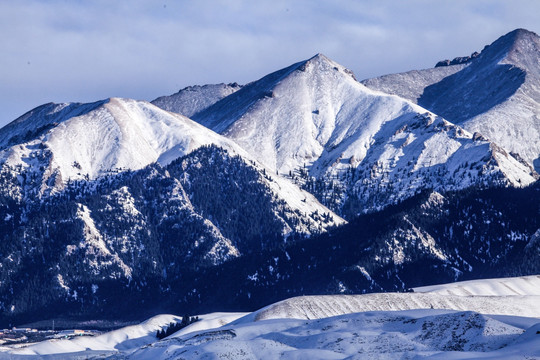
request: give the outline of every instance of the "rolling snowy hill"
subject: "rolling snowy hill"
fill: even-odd
[[[82,357],[144,359],[185,359],[211,357],[230,359],[266,359],[283,358],[298,359],[307,357],[320,359],[365,358],[381,357],[390,359],[419,357],[453,359],[473,358],[516,359],[534,358],[540,355],[537,339],[540,326],[540,312],[536,305],[539,300],[532,287],[523,287],[523,282],[536,281],[536,277],[499,279],[443,285],[438,287],[479,288],[492,287],[495,283],[522,288],[520,295],[507,296],[504,289],[496,286],[490,296],[458,296],[428,292],[420,294],[408,293],[370,294],[354,296],[314,296],[288,299],[249,314],[235,313],[217,313],[200,316],[200,320],[159,341],[155,337],[156,331],[179,318],[172,315],[159,315],[142,323],[93,337],[41,342],[24,346],[0,348],[0,358],[21,358],[52,357],[60,359],[73,359]]]

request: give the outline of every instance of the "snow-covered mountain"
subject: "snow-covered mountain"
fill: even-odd
[[[309,195],[284,179],[277,179],[261,168],[239,156],[213,145],[197,149],[165,166],[154,164],[137,171],[123,172],[89,181],[83,180],[71,182],[54,194],[31,200],[31,192],[23,198],[15,198],[0,193],[0,232],[1,236],[0,251],[4,256],[0,261],[0,307],[3,316],[23,316],[39,307],[65,303],[78,304],[93,303],[92,307],[102,302],[115,306],[125,302],[114,289],[121,288],[131,293],[132,307],[139,307],[137,299],[147,291],[170,300],[171,285],[188,274],[220,265],[233,259],[262,251],[268,251],[330,229],[344,222]],[[38,294],[38,300],[29,302],[26,293]],[[21,280],[21,276],[34,279],[30,281]]]
[[[539,273],[538,253],[540,234],[538,175],[533,169],[534,155],[511,154],[508,137],[501,137],[502,146],[474,128],[493,114],[492,125],[504,130],[508,126],[523,135],[521,145],[533,140],[538,111],[536,78],[538,43],[536,35],[520,29],[498,40],[479,55],[433,69],[373,79],[364,84],[403,96],[372,90],[357,81],[349,70],[320,54],[240,87],[236,84],[188,87],[173,95],[150,102],[113,98],[89,104],[47,104],[32,110],[0,130],[0,322],[20,321],[43,310],[44,314],[128,316],[126,312],[185,308],[211,312],[219,306],[232,310],[251,309],[301,294],[348,294],[381,291],[403,291],[430,283],[492,276],[527,275]],[[422,294],[414,294],[408,299],[426,305]],[[351,220],[348,225],[336,212]],[[455,292],[471,291],[467,286]]]
[[[225,97],[241,89],[241,85],[235,83],[229,84],[212,84],[201,86],[190,86],[183,89],[172,95],[160,97],[152,101],[153,104],[165,110],[181,114],[190,118]]]
[[[31,174],[41,180],[40,191],[62,188],[68,181],[93,180],[111,174],[141,169],[155,162],[164,166],[204,145],[214,145],[228,151],[232,154],[241,156],[251,165],[262,171],[266,171],[260,164],[256,164],[249,155],[233,142],[180,115],[165,111],[147,102],[124,99],[114,98],[91,104],[48,104],[33,110],[0,130],[0,163],[6,171],[10,170]],[[328,209],[321,205],[311,196],[283,178],[267,182],[276,195],[287,199],[294,207],[305,212],[318,212],[327,213]]]
[[[248,253],[280,246],[284,243],[323,232],[345,222],[313,197],[287,179],[278,177],[256,161],[235,143],[183,116],[165,111],[147,102],[114,98],[91,104],[48,104],[29,112],[0,131],[2,146],[0,153],[0,234],[1,238],[0,307],[3,315],[23,314],[39,307],[67,301],[109,301],[112,292],[103,289],[109,281],[136,294],[142,292],[141,283],[166,284],[155,294],[164,292],[167,281],[178,278],[189,269],[214,266]],[[28,302],[22,294],[29,291],[41,294],[38,301]],[[24,273],[35,280],[25,282],[16,275]]]
[[[350,71],[319,53],[309,60],[294,64],[247,85],[194,116],[194,120],[233,140],[263,164],[279,173],[295,178],[325,203],[338,210],[349,197],[356,205],[356,212],[375,209],[411,196],[421,189],[434,188],[440,191],[459,189],[474,185],[527,185],[536,180],[536,175],[531,168],[496,145],[451,123],[404,99],[375,92],[358,83]]]
[[[517,29],[503,36],[488,46],[476,57],[466,64],[396,74],[363,81],[362,83],[370,88],[401,96],[415,102],[472,132],[478,132],[511,152],[517,153],[530,164],[539,169],[540,147],[540,89],[537,85],[540,81],[540,37],[535,33],[522,29]]]
[[[149,103],[135,100],[113,98],[101,102],[90,104],[49,104],[31,111],[2,129],[0,133],[1,144],[0,161],[3,165],[42,172],[44,185],[48,182],[60,187],[68,180],[95,179],[101,176],[120,171],[140,169],[156,161],[165,165],[203,145],[214,144],[233,151],[238,149],[232,143],[183,116],[167,112]]]

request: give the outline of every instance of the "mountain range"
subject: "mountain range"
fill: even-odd
[[[246,85],[230,84],[191,86],[151,102],[112,98],[88,104],[46,104],[32,110],[0,129],[0,308],[2,321],[60,314],[96,316],[107,303],[107,311],[123,317],[136,308],[150,313],[158,308],[214,309],[219,305],[232,309],[255,308],[291,295],[406,290],[410,287],[477,277],[532,274],[539,271],[538,162],[540,155],[540,37],[519,28],[469,57],[439,62],[435,68],[358,81],[350,70],[321,54],[276,71]]]

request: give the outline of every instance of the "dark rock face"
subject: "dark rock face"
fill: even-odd
[[[448,59],[440,61],[435,65],[435,67],[439,67],[446,66],[462,64],[469,63],[480,55],[481,54],[477,52],[473,52],[470,56],[461,57],[457,57],[452,60],[448,60]]]

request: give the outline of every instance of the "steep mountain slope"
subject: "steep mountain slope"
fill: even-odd
[[[236,83],[230,84],[213,84],[201,86],[190,86],[183,89],[172,95],[159,97],[151,102],[153,104],[165,110],[181,114],[190,118],[225,97],[241,89],[241,86]]]
[[[410,288],[443,282],[482,278],[538,274],[540,270],[538,259],[539,243],[535,240],[540,224],[538,199],[540,193],[537,186],[524,189],[498,189],[462,191],[443,195],[434,193],[420,195],[377,213],[364,215],[325,235],[285,246],[281,249],[236,259],[210,270],[203,270],[189,277],[189,281],[177,284],[178,296],[195,287],[202,298],[187,296],[185,306],[201,312],[230,310],[253,309],[288,297],[306,294],[353,294],[384,291],[405,291]]]
[[[18,202],[6,196],[0,196],[0,218],[5,219],[0,225],[0,252],[3,256],[0,262],[0,322],[11,316],[25,316],[43,308],[49,308],[49,314],[60,312],[87,313],[106,303],[115,308],[126,303],[125,292],[130,294],[131,310],[140,307],[138,300],[149,297],[155,301],[160,297],[168,297],[173,282],[182,281],[192,271],[213,267],[240,256],[271,250],[305,237],[325,231],[343,221],[305,194],[301,195],[306,201],[283,199],[284,194],[294,199],[295,193],[275,191],[285,184],[282,178],[277,182],[262,169],[218,147],[201,147],[165,167],[155,164],[134,172],[125,172],[90,181],[70,182],[62,191],[34,202],[26,201]]]
[[[479,56],[466,65],[458,65],[385,76],[380,78],[366,80],[362,82],[368,87],[405,97],[457,124],[472,132],[477,131],[509,151],[516,152],[530,164],[539,169],[540,145],[540,89],[537,85],[540,81],[540,37],[536,34],[519,28],[503,36],[484,49]],[[417,81],[418,77],[425,81]]]
[[[393,95],[397,95],[414,103],[418,103],[418,99],[421,98],[425,88],[432,85],[440,82],[444,79],[464,69],[469,64],[457,64],[455,65],[441,66],[433,68],[420,70],[414,70],[403,73],[391,74],[385,75],[378,77],[360,81],[362,84],[371,89]]]
[[[199,268],[216,266],[238,256],[276,247],[325,231],[345,222],[310,195],[286,179],[278,177],[254,160],[233,142],[180,115],[165,111],[149,103],[123,99],[111,99],[93,104],[45,105],[16,120],[4,132],[4,147],[0,152],[0,234],[1,272],[0,321],[10,316],[25,316],[46,308],[52,312],[84,310],[105,303],[120,305],[121,300],[113,289],[123,288],[136,302],[145,288],[153,290],[155,297],[168,291],[170,281]]]
[[[439,190],[457,189],[475,185],[525,185],[535,181],[534,171],[499,147],[452,124],[401,98],[372,91],[357,82],[349,70],[320,54],[308,60],[278,71],[246,86],[194,116],[195,120],[233,140],[268,167],[297,180],[326,204],[339,212],[347,198],[351,198],[349,215],[383,206],[408,197],[421,189],[432,188]]]

